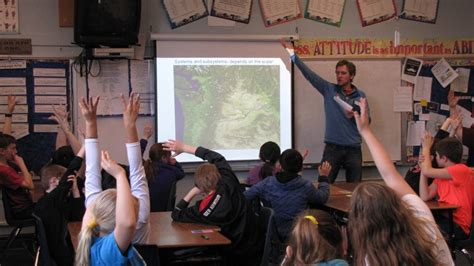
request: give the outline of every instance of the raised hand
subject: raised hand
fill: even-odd
[[[426,131],[425,130],[424,135],[422,138],[422,144],[423,148],[428,149],[430,149],[433,144],[434,140],[434,138],[431,134],[430,132]]]
[[[14,111],[15,107],[17,103],[16,98],[16,96],[10,95],[9,94],[7,101],[8,105],[7,107],[8,113],[12,114]]]
[[[121,166],[117,164],[117,162],[110,158],[108,151],[102,151],[101,154],[101,165],[103,169],[115,178],[117,179],[121,175],[125,176],[125,171]]]
[[[319,166],[318,171],[320,176],[328,176],[330,172],[332,167],[328,161],[325,161]]]
[[[69,130],[68,115],[69,114],[66,110],[65,106],[62,105],[58,107],[53,105],[52,107],[53,109],[53,115],[48,118],[50,120],[56,121],[61,128],[65,131]]]
[[[164,150],[173,152],[173,156],[176,156],[184,152],[184,148],[185,144],[179,141],[173,140],[168,140],[163,144],[163,148]]]
[[[98,95],[97,97],[93,97],[86,100],[83,96],[79,102],[79,106],[82,114],[86,122],[95,122],[96,120],[97,107],[99,102],[100,97]]]
[[[448,104],[451,109],[456,108],[457,104],[459,100],[459,97],[455,96],[454,92],[455,91],[450,89],[448,93]]]
[[[360,109],[360,113],[358,112],[354,112],[354,116],[356,121],[357,127],[360,133],[361,133],[366,130],[370,130],[369,123],[368,110],[366,98],[361,98],[360,101],[359,105]]]
[[[123,94],[121,94],[121,98],[122,102],[124,108],[123,115],[124,124],[128,125],[133,124],[136,122],[140,108],[140,99],[139,94],[132,92],[129,99],[128,104]]]

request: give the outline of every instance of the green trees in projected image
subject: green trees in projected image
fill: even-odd
[[[181,112],[184,119],[184,142],[200,145],[213,149],[258,149],[262,143],[269,141],[280,142],[280,101],[279,66],[247,65],[222,66],[218,65],[187,65],[174,67],[175,92],[179,102],[176,112]]]

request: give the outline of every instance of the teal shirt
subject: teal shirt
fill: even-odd
[[[106,236],[94,238],[91,246],[90,255],[90,265],[126,265],[141,266],[146,264],[141,257],[132,245],[128,248],[124,255],[120,250],[115,240],[113,232]]]

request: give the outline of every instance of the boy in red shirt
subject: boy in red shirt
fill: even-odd
[[[439,201],[460,206],[454,212],[454,233],[456,239],[463,239],[468,238],[471,228],[473,200],[473,184],[474,186],[472,171],[466,165],[461,163],[463,148],[461,142],[454,138],[446,138],[436,143],[434,147],[436,154],[436,159],[437,163],[440,168],[432,168],[430,157],[430,149],[433,144],[433,138],[430,133],[425,133],[423,140],[423,147],[422,151],[424,159],[421,165],[420,192],[420,197],[425,201],[432,200],[435,196],[439,196]],[[437,221],[444,232],[449,232],[449,220],[445,217],[437,217]],[[428,187],[427,178],[435,178],[434,182]]]

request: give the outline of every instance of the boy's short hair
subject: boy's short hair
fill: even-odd
[[[462,143],[457,139],[452,137],[442,139],[435,144],[435,150],[439,155],[440,156],[444,156],[448,158],[451,162],[456,163],[460,163],[462,159],[463,149]]]
[[[59,180],[63,176],[67,169],[64,167],[60,165],[54,164],[47,164],[42,168],[40,172],[41,182],[42,186],[45,191],[49,189],[49,182],[52,177],[57,177]]]
[[[195,174],[195,185],[203,192],[207,193],[216,188],[218,182],[221,178],[221,176],[216,166],[212,164],[208,163],[204,163],[197,168]]]
[[[54,152],[52,156],[52,162],[53,164],[57,164],[67,168],[72,160],[76,157],[70,145],[66,145],[61,147]]]
[[[16,144],[16,139],[12,136],[8,134],[0,133],[0,148],[6,149],[10,144]]]
[[[302,170],[303,164],[303,158],[299,151],[298,151],[294,149],[287,149],[281,154],[280,159],[280,163],[282,167],[282,168],[285,172],[296,173],[300,172]]]

